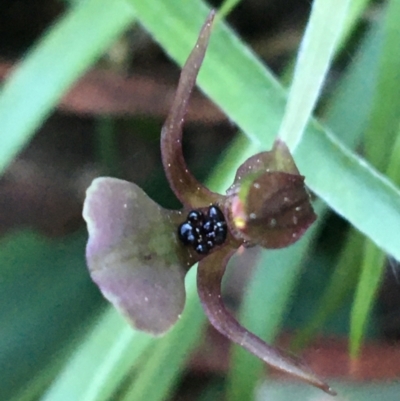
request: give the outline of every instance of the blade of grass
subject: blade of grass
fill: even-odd
[[[314,0],[310,17],[300,47],[295,67],[293,80],[289,92],[285,113],[277,136],[284,141],[293,152],[300,141],[307,123],[315,106],[336,49],[341,36],[350,0],[343,0],[339,2],[332,0]]]
[[[218,10],[217,18],[224,18],[231,13],[234,8],[242,1],[240,0],[225,0]]]
[[[392,152],[387,168],[387,174],[390,179],[396,184],[400,187],[400,131],[399,126],[396,139],[392,148]]]
[[[42,398],[42,401],[62,401],[79,400],[92,401],[107,400],[120,384],[122,380],[132,368],[137,360],[150,345],[153,339],[147,335],[133,330],[114,309],[110,307],[106,311],[93,326],[83,342],[79,346],[56,380]]]
[[[400,80],[397,75],[400,68],[400,56],[397,51],[400,41],[398,22],[400,15],[400,2],[392,0],[387,4],[383,28],[383,43],[379,61],[379,74],[368,127],[365,134],[366,144],[366,154],[369,160],[381,170],[386,170],[388,163],[392,164],[392,160],[398,160],[400,154],[395,153],[396,149],[392,147],[396,132],[399,126],[400,101],[398,95],[400,88]],[[385,255],[372,241],[366,240],[364,247],[364,257],[362,261],[361,273],[351,313],[350,334],[350,355],[354,360],[359,356],[366,326],[383,274]],[[388,176],[396,183],[400,183],[398,172],[390,169]]]
[[[119,166],[118,147],[115,132],[115,120],[110,117],[106,116],[97,118],[96,123],[96,147],[95,151],[97,154],[97,159],[103,166],[108,175],[118,178],[122,176],[120,165]]]
[[[351,311],[350,322],[350,341],[349,346],[350,356],[354,361],[359,355],[366,326],[373,306],[377,290],[382,278],[382,269],[385,258],[385,254],[378,249],[375,245],[365,241],[363,248],[363,258],[361,266],[361,273],[356,290],[355,296]],[[356,370],[356,365],[353,366]]]
[[[340,52],[346,44],[347,40],[351,34],[358,24],[362,16],[365,11],[371,0],[351,0],[344,21],[340,36],[335,50],[336,54]],[[280,82],[284,87],[288,87],[293,75],[294,65],[295,64],[293,60],[291,60],[286,67],[283,73],[280,78]]]
[[[0,95],[0,174],[32,136],[37,129],[72,83],[99,58],[112,43],[134,20],[134,11],[124,0],[89,0],[82,1],[67,12],[40,40],[6,81],[2,88]]]
[[[312,120],[295,152],[295,157],[301,171],[307,178],[308,185],[338,213],[346,218],[362,232],[368,236],[381,248],[396,257],[400,257],[400,249],[395,235],[400,225],[400,192],[384,177],[380,175],[361,159],[350,152],[329,132]],[[281,120],[284,106],[284,92],[277,82],[255,57],[221,21],[214,29],[207,55],[199,77],[199,85],[256,144],[266,148],[271,145]],[[128,0],[134,7],[141,21],[172,57],[182,63],[188,53],[208,10],[203,3],[196,1],[185,3],[175,0],[144,2],[137,0]]]
[[[344,75],[334,93],[327,103],[325,120],[327,126],[332,127],[337,135],[349,146],[353,148],[359,142],[369,115],[379,68],[379,52],[382,41],[382,31],[380,23],[375,23],[365,37],[348,70]],[[344,297],[355,287],[360,269],[359,262],[362,257],[363,238],[360,233],[351,228],[345,247],[342,251],[336,267],[321,299],[317,302],[318,308],[313,316],[294,338],[292,345],[293,350],[302,348],[308,344],[317,331],[344,302]],[[355,110],[353,106],[360,99],[364,99]]]
[[[384,38],[379,59],[379,75],[375,90],[375,94],[368,124],[365,134],[365,148],[368,160],[381,171],[384,171],[391,153],[392,146],[398,127],[400,104],[400,97],[398,96],[400,89],[400,81],[398,73],[400,69],[400,52],[398,52],[400,40],[400,30],[399,26],[400,10],[400,1],[392,0],[388,2],[385,12],[385,17],[383,23],[383,34]]]
[[[346,298],[356,286],[360,270],[359,261],[362,256],[362,246],[365,238],[357,231],[351,229],[334,271],[322,296],[316,303],[318,307],[311,319],[307,323],[296,335],[290,347],[295,351],[307,346],[323,324],[344,304]]]
[[[89,279],[82,256],[86,239],[82,232],[57,240],[51,240],[31,231],[22,230],[3,235],[0,241],[0,315],[1,323],[0,350],[0,362],[2,377],[0,384],[1,399],[7,399],[21,391],[25,383],[33,380],[35,375],[41,373],[54,358],[60,359],[64,356],[60,352],[78,331],[79,324],[86,323],[99,305],[100,298]]]
[[[351,313],[350,338],[350,355],[354,360],[359,356],[366,326],[381,281],[385,265],[386,255],[378,248],[374,244],[367,240],[364,246],[364,257],[362,261],[361,271],[362,271],[356,291],[353,305]],[[400,130],[399,130],[392,150],[387,169],[388,177],[392,179],[397,185],[400,185]]]
[[[342,30],[342,34],[340,38],[338,48],[341,49],[348,39],[353,30],[358,23],[362,15],[365,11],[368,6],[371,2],[371,0],[351,0],[349,6],[345,19],[344,26]]]
[[[383,32],[381,19],[374,23],[365,35],[355,55],[352,56],[352,60],[350,65],[344,73],[330,100],[328,102],[322,118],[326,126],[334,132],[346,146],[353,148],[360,140],[365,131],[370,112],[379,69],[379,58],[383,37]],[[362,98],[362,102],[358,101]],[[357,107],[353,106],[357,103]]]

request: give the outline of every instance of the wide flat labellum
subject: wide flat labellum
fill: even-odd
[[[105,297],[113,303],[133,324],[137,328],[155,334],[162,334],[174,324],[182,312],[185,301],[184,278],[188,266],[195,262],[177,238],[176,230],[177,222],[182,220],[181,212],[166,210],[155,203],[135,184],[112,178],[97,178],[88,189],[83,214],[88,226],[89,238],[86,254],[91,277],[97,284]]]

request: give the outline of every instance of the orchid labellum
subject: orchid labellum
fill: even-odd
[[[266,343],[240,325],[224,306],[221,296],[221,283],[227,263],[239,247],[259,245],[271,249],[286,247],[297,241],[316,218],[304,182],[286,145],[278,139],[271,150],[254,155],[239,167],[234,182],[225,195],[212,192],[195,179],[187,167],[182,154],[182,127],[190,95],[205,54],[214,16],[212,11],[202,28],[196,44],[183,68],[173,105],[161,133],[162,161],[170,186],[184,207],[180,210],[166,210],[154,202],[134,183],[107,177],[95,179],[87,191],[83,214],[88,226],[89,236],[86,253],[88,266],[92,278],[106,298],[123,313],[134,327],[155,335],[161,335],[172,327],[183,311],[185,300],[184,276],[190,267],[198,261],[197,284],[199,297],[210,322],[215,328],[232,341],[239,344],[274,368],[312,384],[331,394],[333,390],[300,362]]]

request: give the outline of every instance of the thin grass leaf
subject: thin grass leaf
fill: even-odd
[[[69,10],[40,40],[11,75],[2,88],[0,96],[0,173],[4,170],[13,158],[25,145],[62,96],[76,79],[96,61],[122,32],[134,21],[134,11],[124,0],[90,0],[81,2]]]
[[[78,332],[69,330],[76,322],[85,323],[101,300],[89,280],[82,255],[86,239],[83,233],[63,238],[63,241],[51,240],[31,231],[24,230],[5,235],[0,239],[0,260],[2,261],[0,271],[0,315],[1,321],[0,354],[0,363],[2,374],[0,385],[0,393],[5,400],[21,392],[25,383],[31,382],[36,374],[44,374],[47,365],[55,363],[54,359],[61,361],[65,358],[64,348]],[[48,374],[48,380],[52,380],[57,370]]]
[[[381,282],[382,276],[382,270],[385,257],[384,253],[379,250],[373,243],[365,242],[363,249],[363,259],[361,267],[361,273],[357,287],[354,300],[351,311],[350,322],[350,342],[349,346],[350,356],[353,360],[359,356],[360,350],[364,336],[366,327],[374,302],[377,290]],[[356,369],[356,365],[353,367]]]
[[[314,108],[323,86],[324,81],[341,36],[350,0],[343,0],[339,2],[332,0],[314,0],[308,24],[300,46],[299,52],[294,72],[294,77],[289,91],[287,104],[284,116],[277,136],[287,143],[288,147],[293,151],[301,140],[304,130]]]
[[[359,22],[362,16],[371,2],[371,0],[351,0],[347,11],[341,36],[339,42],[338,49],[342,49],[352,32],[355,27]]]
[[[392,148],[392,152],[387,168],[387,174],[390,179],[397,185],[400,186],[400,128],[399,126],[396,138],[394,144]]]
[[[97,154],[97,159],[103,166],[106,170],[108,175],[115,177],[121,177],[121,169],[119,164],[118,149],[115,127],[115,120],[112,118],[107,116],[97,118],[96,125],[96,141],[95,145],[96,147],[95,151]]]
[[[351,147],[355,147],[364,131],[365,125],[368,119],[378,73],[379,60],[378,55],[382,40],[382,33],[381,24],[375,23],[363,40],[356,55],[332,96],[327,103],[325,120],[327,126],[332,127],[341,140]],[[318,330],[343,303],[346,295],[354,288],[357,281],[360,269],[359,262],[362,257],[363,236],[355,230],[351,229],[334,271],[322,296],[317,302],[319,306],[315,313],[307,323],[298,333],[292,343],[292,348],[296,350],[307,345]],[[353,105],[360,99],[364,99],[354,111]]]
[[[291,347],[294,351],[306,347],[324,324],[336,311],[342,307],[348,295],[354,290],[358,280],[360,270],[359,261],[362,256],[362,246],[365,238],[357,231],[351,230],[348,235],[346,242],[327,286],[322,296],[316,303],[318,307],[316,311],[304,327],[296,335],[291,345]]]
[[[217,18],[224,18],[231,13],[234,8],[242,1],[240,0],[225,0],[218,10]]]
[[[337,43],[335,50],[336,55],[341,52],[347,42],[347,40],[358,24],[371,0],[351,0],[345,18],[343,26],[341,30],[341,34]],[[290,61],[286,67],[281,77],[280,81],[283,86],[289,86],[288,83],[290,82],[293,75],[294,65],[294,61]]]
[[[360,44],[357,51],[352,57],[352,62],[344,73],[338,85],[327,103],[322,119],[325,125],[335,133],[343,143],[353,149],[358,142],[365,131],[370,112],[379,69],[379,57],[383,39],[383,32],[381,18],[370,26],[371,27],[365,35]],[[360,103],[359,99],[364,99]],[[356,109],[353,104],[357,104]]]
[[[334,136],[312,120],[294,154],[300,170],[306,176],[308,185],[338,213],[346,218],[362,232],[368,236],[381,248],[396,257],[400,257],[400,250],[395,235],[400,225],[400,191],[362,160],[340,144]],[[250,51],[221,21],[215,27],[206,58],[199,77],[199,85],[249,137],[253,141],[264,149],[270,146],[277,131],[284,110],[284,91],[272,76]],[[144,2],[137,0],[129,0],[134,7],[141,21],[172,57],[182,63],[196,37],[198,30],[208,11],[204,4],[197,1],[185,3],[175,0]],[[375,213],[369,213],[373,209]]]
[[[384,171],[390,156],[394,139],[397,133],[400,108],[400,98],[398,94],[400,90],[400,81],[399,77],[400,63],[400,52],[398,51],[400,40],[399,28],[400,8],[400,1],[392,0],[388,2],[385,12],[385,17],[383,23],[383,31],[384,39],[379,57],[379,75],[375,90],[375,94],[368,124],[365,134],[365,148],[368,160],[377,168],[381,171]]]
[[[114,392],[142,354],[149,346],[153,339],[147,335],[133,330],[114,309],[109,308],[94,325],[84,340],[80,345],[56,380],[41,399],[43,401],[68,401],[72,399],[76,401],[94,401],[107,400]]]
[[[359,356],[367,322],[375,301],[376,295],[380,285],[385,267],[386,255],[371,242],[367,240],[364,245],[364,256],[361,267],[362,271],[357,288],[351,314],[350,337],[350,355],[354,360]],[[400,130],[393,146],[387,169],[388,176],[395,184],[400,185]]]
[[[400,17],[400,5],[398,1],[393,0],[388,3],[384,21],[384,39],[380,59],[380,66],[378,80],[368,127],[365,135],[366,143],[366,154],[369,160],[381,170],[385,170],[388,165],[388,159],[391,168],[389,172],[394,174],[392,180],[399,185],[400,181],[396,182],[400,174],[392,169],[393,160],[397,160],[400,156],[392,146],[396,136],[399,124],[400,102],[398,98],[398,93],[400,89],[400,80],[397,75],[400,67],[400,58],[398,54],[399,38],[398,21]],[[365,329],[383,274],[385,255],[375,244],[368,240],[364,244],[364,255],[361,273],[351,313],[350,336],[350,355],[355,360],[359,355],[364,335]]]

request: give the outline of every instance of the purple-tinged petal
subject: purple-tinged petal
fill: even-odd
[[[207,19],[200,32],[197,42],[183,68],[181,74],[176,94],[170,111],[161,133],[161,150],[164,169],[168,180],[172,189],[177,197],[186,208],[197,208],[220,202],[223,197],[220,195],[212,192],[197,180],[189,171],[185,162],[182,151],[182,128],[191,92],[195,84],[197,76],[205,54],[211,32],[215,12],[212,10]]]
[[[266,248],[275,249],[288,246],[297,241],[315,220],[316,216],[311,205],[308,193],[305,188],[303,176],[278,172],[268,172],[250,181],[250,186],[242,182],[242,187],[237,194],[231,196],[230,203],[231,217],[228,221],[232,232],[235,236],[249,242]]]
[[[304,182],[304,177],[300,175],[292,157],[286,145],[280,141],[276,141],[272,150],[268,152],[264,152],[253,156],[243,163],[236,174],[235,181],[228,191],[227,211],[229,216],[228,223],[232,233],[236,238],[271,249],[286,247],[297,241],[316,218]]]
[[[176,322],[182,312],[185,301],[184,278],[187,269],[199,259],[180,243],[177,237],[177,226],[183,219],[182,212],[165,210],[155,203],[137,185],[121,180],[106,177],[95,179],[88,189],[84,205],[83,216],[87,223],[89,238],[86,251],[87,261],[91,276],[99,287],[104,296],[120,310],[136,328],[156,335],[164,333]]]
[[[276,140],[271,151],[267,151],[256,154],[246,160],[237,170],[233,186],[228,190],[228,194],[249,175],[259,175],[265,172],[282,172],[299,175],[300,174],[296,166],[292,156],[286,144],[280,140]]]
[[[225,307],[222,301],[221,294],[221,284],[227,263],[236,250],[232,248],[226,247],[208,256],[199,263],[197,275],[197,284],[199,296],[206,314],[211,324],[222,334],[232,341],[241,346],[265,362],[265,363],[274,368],[315,386],[332,395],[336,394],[330,387],[313,373],[308,367],[303,365],[300,361],[285,354],[278,349],[266,343],[258,337],[241,326]]]

